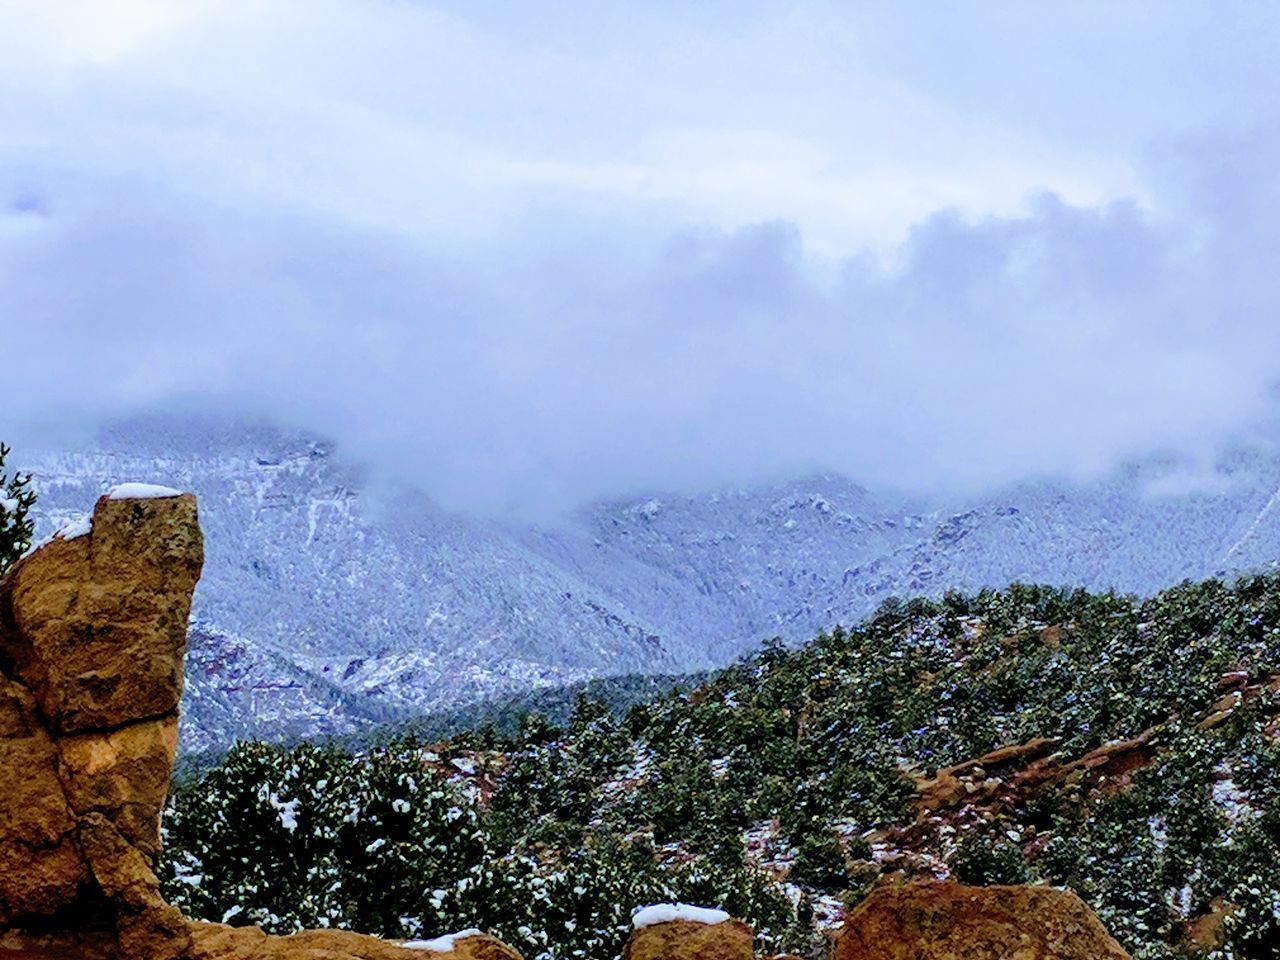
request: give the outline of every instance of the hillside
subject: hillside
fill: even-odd
[[[1197,486],[1181,483],[1182,467],[1174,462],[1146,461],[1089,483],[1028,482],[986,495],[924,501],[867,491],[849,479],[826,474],[763,487],[690,495],[655,495],[590,505],[557,524],[539,527],[450,514],[417,492],[374,482],[319,440],[221,417],[159,417],[117,424],[79,452],[17,450],[13,465],[36,472],[40,537],[81,518],[86,504],[113,482],[144,478],[198,493],[211,550],[194,608],[181,744],[187,752],[227,746],[236,736],[314,736],[366,731],[386,722],[597,677],[635,673],[684,673],[723,666],[771,636],[798,643],[833,624],[857,622],[888,596],[939,595],[945,587],[972,591],[1020,580],[1149,593],[1184,579],[1259,568],[1280,552],[1280,457],[1261,448],[1225,456]]]
[[[400,936],[474,926],[494,931],[528,957],[614,958],[627,931],[629,905],[674,899],[720,906],[755,926],[763,948],[821,956],[827,932],[872,888],[909,876],[953,877],[972,883],[1042,881],[1075,889],[1135,958],[1215,957],[1261,960],[1280,953],[1280,580],[1278,575],[1187,583],[1145,599],[1034,587],[888,603],[860,626],[823,633],[795,650],[774,643],[691,689],[658,696],[619,715],[585,696],[562,727],[530,714],[515,738],[488,730],[438,743],[398,740],[352,753],[334,746],[238,744],[220,765],[175,789],[165,819],[166,854],[160,870],[168,898],[194,916],[287,930],[299,926],[341,926]]]

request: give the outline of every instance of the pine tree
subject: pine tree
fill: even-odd
[[[5,461],[11,450],[7,445],[0,443],[0,574],[20,558],[29,547],[35,524],[29,517],[29,511],[37,498],[31,486],[31,477],[17,472],[11,477],[5,472]]]

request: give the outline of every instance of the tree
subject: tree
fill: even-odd
[[[7,445],[0,443],[0,574],[4,573],[29,548],[35,524],[29,517],[30,508],[35,504],[36,496],[31,486],[31,475],[15,472],[11,478],[5,471],[5,461],[11,450]]]

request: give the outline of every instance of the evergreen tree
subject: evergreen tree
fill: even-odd
[[[11,450],[7,445],[0,443],[0,574],[4,573],[29,548],[34,528],[29,512],[37,497],[31,486],[31,476],[15,472],[11,478],[5,470],[5,461]]]

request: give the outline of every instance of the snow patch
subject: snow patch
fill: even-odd
[[[92,522],[91,518],[86,516],[78,520],[70,522],[59,529],[55,536],[63,540],[73,540],[92,533]]]
[[[182,491],[159,485],[135,482],[128,482],[114,486],[105,494],[109,500],[127,500],[164,499],[182,496]]]
[[[403,948],[445,953],[454,951],[455,941],[464,938],[483,935],[481,930],[471,928],[466,930],[429,940],[417,940],[407,941],[400,944]]]
[[[1230,547],[1221,558],[1220,564],[1226,564],[1254,534],[1268,515],[1280,504],[1280,487],[1272,495],[1244,532]]]
[[[721,910],[678,903],[662,903],[641,908],[632,915],[633,928],[639,929],[661,923],[680,920],[710,925],[726,922],[730,919],[729,914]]]
[[[297,813],[300,800],[295,799],[285,802],[280,800],[279,795],[271,791],[268,785],[264,784],[259,787],[258,797],[278,812],[281,825],[287,832],[292,833],[297,829]]]
[[[1253,812],[1248,796],[1237,786],[1231,777],[1229,769],[1221,766],[1214,770],[1219,778],[1212,784],[1212,796],[1215,803],[1233,827],[1238,825]]]

